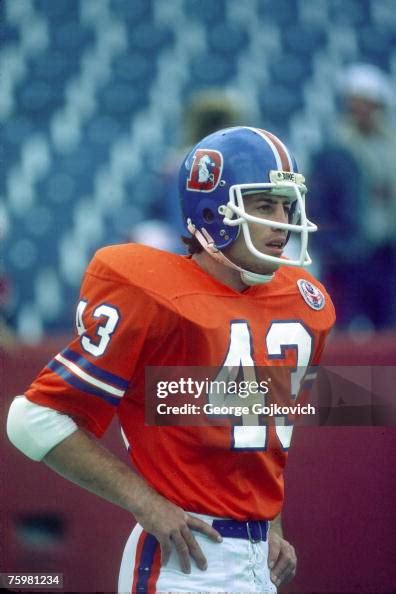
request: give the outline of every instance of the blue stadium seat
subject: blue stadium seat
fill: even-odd
[[[128,42],[130,50],[140,50],[148,53],[155,54],[163,48],[172,44],[173,40],[173,32],[166,28],[157,26],[150,22],[143,22],[135,26],[128,29]]]
[[[288,137],[288,128],[290,119],[293,114],[303,106],[303,96],[301,86],[297,85],[293,87],[289,85],[270,85],[269,87],[263,86],[258,95],[259,104],[261,111],[261,118],[264,126],[278,134],[283,138]]]
[[[156,72],[156,65],[154,60],[144,52],[135,50],[124,53],[116,57],[113,62],[113,74],[115,79],[119,81],[134,82],[138,84],[146,84],[154,79]]]
[[[48,206],[54,212],[54,217],[61,216],[65,224],[71,220],[73,202],[77,200],[82,190],[77,176],[73,176],[63,170],[60,162],[58,161],[57,165],[45,179],[41,180],[37,185],[37,194],[40,198],[40,201]]]
[[[135,24],[143,21],[146,22],[152,20],[152,0],[110,0],[109,8],[113,15],[122,21],[126,21]]]
[[[192,85],[196,87],[208,85],[216,85],[227,84],[235,73],[236,69],[234,61],[228,56],[224,57],[218,54],[210,53],[212,54],[205,54],[195,57],[192,61],[190,68],[191,81]]]
[[[62,52],[65,52],[68,57],[71,53],[72,56],[74,52],[80,52],[85,48],[92,45],[94,41],[94,36],[93,31],[80,25],[78,22],[68,21],[52,29],[52,43],[53,47]]]
[[[69,154],[61,157],[55,164],[57,169],[59,168],[69,175],[85,175],[92,170],[94,164],[94,160],[92,155],[88,149],[85,143],[82,143]]]
[[[74,20],[78,19],[79,13],[80,0],[35,0],[36,8],[40,14],[53,23],[60,22],[64,22],[68,20]]]
[[[36,128],[36,122],[34,122],[24,115],[19,111],[19,115],[14,115],[6,120],[2,125],[2,143],[7,155],[7,164],[9,168],[19,156],[24,142],[33,132]],[[6,176],[0,176],[5,179]]]
[[[261,21],[266,24],[276,23],[279,27],[289,28],[295,26],[298,19],[297,0],[263,0],[258,2],[258,16]]]
[[[271,79],[275,84],[279,84],[291,87],[291,85],[295,85],[302,86],[307,78],[311,73],[312,69],[310,60],[305,59],[300,55],[293,53],[288,54],[284,54],[275,61],[270,63],[269,70]]]
[[[71,177],[75,185],[72,195],[72,200],[76,201],[82,195],[91,193],[93,189],[93,179],[95,168],[95,156],[90,150],[86,141],[78,146],[72,153],[61,156],[57,156],[53,163],[53,170],[62,175]]]
[[[185,0],[184,9],[185,15],[188,21],[197,21],[212,26],[216,23],[222,23],[226,21],[226,0],[200,0],[198,3],[197,0]]]
[[[18,42],[20,38],[19,30],[14,26],[9,23],[3,21],[5,20],[0,20],[1,25],[0,30],[0,40],[3,47],[5,44],[10,43],[14,44]]]
[[[316,51],[322,49],[326,42],[327,38],[325,30],[318,28],[313,28],[310,26],[297,24],[292,27],[282,29],[282,39],[285,50],[291,53],[301,54],[306,59],[312,57]]]
[[[358,41],[361,54],[362,60],[373,63],[382,68],[388,71],[389,67],[390,52],[389,49],[396,46],[396,30],[392,29],[378,28],[369,25],[359,29]]]
[[[133,111],[144,106],[147,100],[147,90],[142,83],[142,85],[134,85],[126,83],[115,83],[112,81],[101,90],[98,97],[101,107],[105,114],[114,115],[114,116],[123,115],[132,116]]]
[[[45,204],[45,200],[41,200],[41,205],[33,205],[25,211],[23,224],[25,231],[23,237],[29,237],[35,241],[37,249],[39,242],[43,243],[47,242],[48,238],[52,236],[55,241],[59,234],[59,227],[54,225],[53,211],[50,204]],[[52,250],[47,250],[47,254],[40,255],[40,262],[43,263],[43,259],[47,257],[52,258],[51,254]],[[40,254],[42,250],[39,250]]]
[[[77,71],[79,64],[79,57],[77,53],[73,55],[61,51],[53,50],[53,51],[43,53],[33,57],[30,61],[31,77],[33,79],[41,79],[50,82],[51,85],[59,85],[63,87],[69,78]]]
[[[235,53],[244,49],[248,42],[248,34],[239,27],[226,23],[219,23],[207,29],[207,34],[208,50],[220,53]]]
[[[370,0],[332,0],[329,4],[329,23],[334,22],[340,24],[348,25],[356,27],[370,21]]]
[[[129,233],[134,225],[148,217],[151,208],[150,195],[151,185],[146,176],[143,175],[134,181],[128,181],[125,185],[125,190],[126,200],[124,205],[106,213],[105,220],[106,243],[113,243],[129,241]]]
[[[34,242],[27,238],[24,228],[16,218],[13,222],[14,226],[13,235],[7,242],[7,248],[4,259],[7,270],[12,271],[12,277],[13,287],[17,288],[17,294],[21,302],[29,301],[33,297],[32,282],[32,277],[39,262],[41,255],[38,251]]]
[[[87,125],[86,136],[93,145],[104,145],[109,148],[123,131],[120,121],[109,116],[99,115],[91,120]]]
[[[103,136],[102,142],[98,142],[98,139],[92,138],[88,132],[90,124],[87,124],[82,131],[82,136],[84,139],[84,147],[89,153],[92,160],[92,165],[87,176],[93,178],[97,169],[108,162],[110,149],[115,138],[110,136],[111,130],[104,131],[104,134],[108,136],[109,142],[104,141],[105,136]],[[115,118],[120,129],[127,129],[130,121],[130,114],[128,114],[122,118]],[[82,188],[87,187],[87,181],[82,181],[78,190],[80,195],[82,192]],[[90,183],[88,187],[92,187]]]
[[[0,196],[5,196],[6,194],[6,190],[7,178],[5,175],[1,175],[3,176],[0,176]],[[5,159],[7,148],[5,144],[1,142],[0,147],[0,161],[1,163],[5,163]],[[0,204],[0,221],[2,221],[2,216],[3,206],[4,205]],[[1,264],[0,266],[0,273],[1,271]],[[8,160],[8,156],[7,154],[7,158]]]
[[[40,115],[46,119],[51,112],[62,104],[63,94],[60,88],[44,80],[39,79],[35,79],[26,84],[19,85],[16,94],[18,109],[22,114],[28,114],[36,116]]]

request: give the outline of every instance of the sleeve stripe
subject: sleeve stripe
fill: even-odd
[[[83,356],[67,348],[60,352],[62,356],[78,365],[82,369],[84,369],[92,375],[113,385],[124,391],[128,388],[129,382],[121,377],[111,373],[95,365]]]
[[[47,366],[49,368],[66,382],[80,391],[99,397],[105,401],[109,404],[113,406],[118,406],[120,402],[120,399],[106,394],[99,390],[85,383],[80,380],[75,376],[66,368],[60,363],[54,359],[52,359]]]
[[[64,357],[60,353],[55,356],[55,360],[61,363],[72,373],[77,376],[81,379],[108,394],[115,396],[121,397],[125,394],[125,390],[121,390],[102,381],[94,377],[87,373],[75,364]]]

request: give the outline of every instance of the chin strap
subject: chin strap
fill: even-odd
[[[240,267],[227,258],[215,245],[213,239],[210,235],[203,227],[201,231],[194,226],[189,219],[187,222],[188,229],[191,234],[195,236],[201,245],[209,255],[222,264],[228,267],[239,271],[244,284],[251,286],[262,284],[269,282],[273,279],[274,273],[265,275],[246,270]]]
[[[260,284],[264,284],[271,281],[274,277],[274,273],[266,275],[256,273],[239,268],[238,269],[241,273],[241,278],[244,283],[249,286],[259,285]]]

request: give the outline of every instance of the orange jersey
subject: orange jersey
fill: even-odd
[[[25,393],[30,400],[66,413],[97,436],[101,436],[117,413],[134,464],[149,483],[165,497],[188,511],[238,519],[271,519],[279,513],[283,499],[283,469],[288,455],[274,427],[261,429],[206,426],[184,427],[146,426],[145,421],[145,367],[150,366],[200,366],[221,368],[222,365],[297,366],[307,367],[318,364],[326,337],[334,322],[334,308],[323,287],[303,269],[281,266],[270,283],[248,288],[242,294],[221,283],[204,271],[193,259],[134,244],[107,247],[98,251],[87,270],[82,285],[76,320],[79,334],[67,348],[52,359]]]

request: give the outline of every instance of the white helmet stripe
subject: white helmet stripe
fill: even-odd
[[[277,165],[277,169],[284,171],[293,171],[293,163],[290,155],[286,147],[280,139],[271,133],[265,130],[252,127],[245,127],[255,132],[263,138],[267,143],[270,147],[274,155]]]
[[[288,150],[282,141],[276,136],[270,132],[265,130],[261,130],[266,136],[270,137],[273,142],[276,146],[281,158],[282,164],[284,168],[285,158],[289,167],[289,171],[293,172],[294,168],[293,167],[293,163],[292,159]],[[285,168],[283,169],[287,171],[288,169]]]

